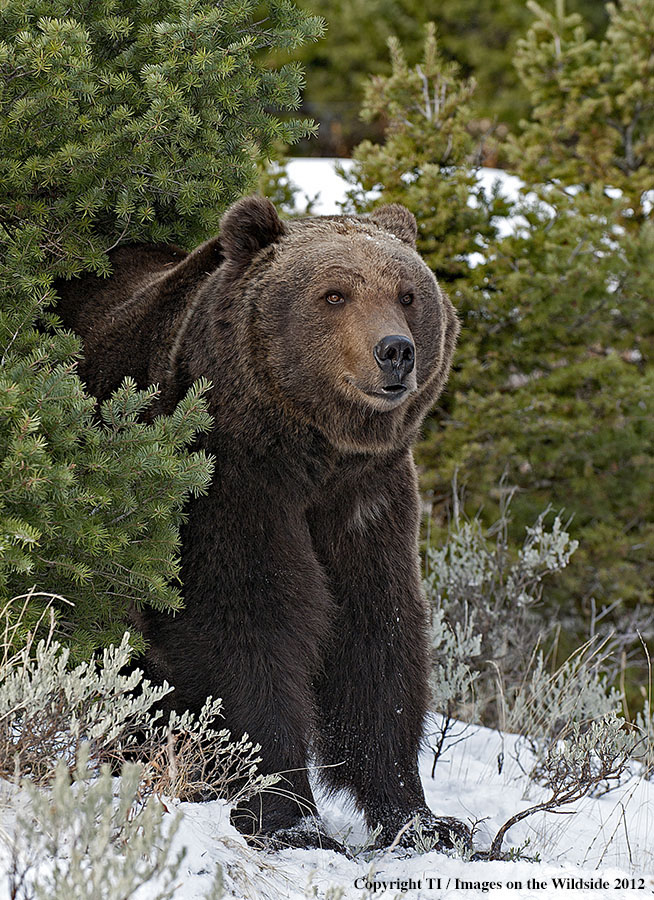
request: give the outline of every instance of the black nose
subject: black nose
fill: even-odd
[[[415,349],[413,343],[406,337],[399,335],[390,335],[385,337],[374,347],[373,354],[378,365],[385,374],[394,375],[402,381],[413,369],[415,361]]]

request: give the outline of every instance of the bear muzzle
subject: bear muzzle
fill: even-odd
[[[416,386],[412,383],[416,379],[408,379],[415,367],[415,348],[413,342],[408,338],[402,335],[393,334],[384,337],[374,346],[373,355],[376,362],[383,375],[383,381],[378,390],[371,392],[375,395],[390,400],[400,399]]]
[[[401,335],[388,335],[380,340],[373,349],[373,355],[379,367],[385,375],[389,375],[397,379],[397,383],[401,383],[413,370],[415,362],[415,348],[411,340]]]
[[[416,356],[415,347],[411,339],[403,335],[391,334],[380,339],[371,350],[377,367],[376,375],[346,377],[346,381],[362,393],[373,407],[380,411],[389,410],[398,406],[418,388],[415,371]]]

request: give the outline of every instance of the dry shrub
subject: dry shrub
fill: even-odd
[[[51,784],[57,764],[63,761],[71,774],[75,771],[83,746],[89,769],[98,773],[105,762],[117,773],[126,762],[140,762],[142,771],[141,788],[143,795],[157,794],[184,799],[239,799],[272,786],[276,779],[256,774],[259,747],[246,736],[233,740],[228,730],[217,727],[221,717],[222,701],[208,697],[199,715],[171,713],[166,722],[157,704],[173,690],[169,685],[154,686],[132,662],[129,634],[125,634],[119,646],[107,648],[99,659],[70,666],[70,651],[53,639],[53,617],[44,614],[38,628],[44,635],[37,640],[35,631],[28,634],[24,647],[15,653],[10,649],[15,631],[21,627],[22,614],[30,597],[15,599],[13,608],[4,610],[4,639],[0,654],[0,776],[9,779],[17,772],[39,786]]]

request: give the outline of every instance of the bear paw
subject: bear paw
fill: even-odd
[[[456,845],[466,850],[473,850],[471,829],[463,822],[453,817],[447,816],[438,817],[428,810],[420,810],[409,820],[400,827],[384,828],[376,844],[379,848],[393,846],[425,853],[434,850],[454,849]]]
[[[349,850],[341,843],[327,834],[321,821],[313,817],[305,817],[294,825],[277,829],[269,834],[262,833],[246,838],[250,844],[266,851],[273,852],[288,849],[315,849],[330,850],[352,858]]]

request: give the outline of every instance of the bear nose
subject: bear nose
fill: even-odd
[[[380,340],[374,348],[373,353],[375,359],[384,374],[394,375],[402,380],[413,370],[415,361],[415,349],[413,343],[406,337],[399,335],[388,335]]]

